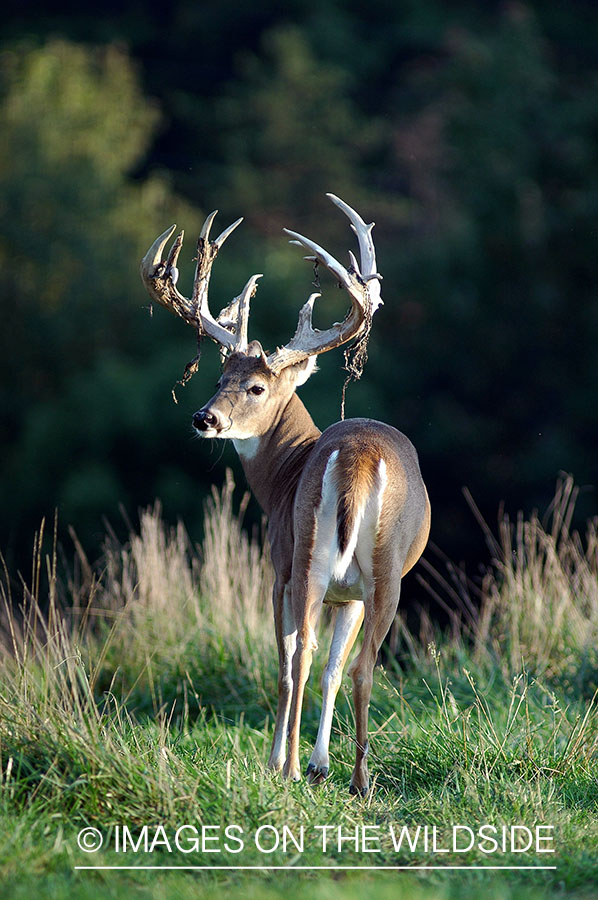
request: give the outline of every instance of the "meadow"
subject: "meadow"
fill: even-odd
[[[0,897],[90,898],[295,897],[307,891],[317,900],[371,896],[383,898],[598,898],[598,711],[598,523],[592,519],[581,536],[570,528],[577,491],[570,478],[563,478],[547,516],[502,518],[496,533],[483,524],[494,561],[482,578],[472,580],[452,565],[417,567],[432,593],[450,613],[442,630],[423,615],[416,630],[399,623],[394,634],[396,649],[376,671],[370,718],[372,790],[365,800],[347,793],[353,754],[350,679],[345,678],[337,704],[331,747],[331,774],[325,785],[288,784],[265,768],[275,711],[276,655],[270,607],[271,569],[259,539],[244,532],[230,480],[206,502],[203,545],[193,547],[182,526],[166,527],[159,506],[144,512],[123,545],[108,528],[101,563],[92,566],[74,534],[75,560],[64,559],[48,522],[36,537],[32,571],[27,579],[1,574],[2,642],[0,669]],[[319,681],[330,625],[327,612],[306,698],[301,755],[306,764],[319,719]]]

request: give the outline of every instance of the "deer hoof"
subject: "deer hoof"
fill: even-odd
[[[301,775],[298,767],[287,766],[286,763],[283,769],[283,777],[288,780],[294,782],[299,782],[301,779]]]
[[[329,772],[329,766],[319,766],[310,762],[307,767],[306,772],[306,776],[309,784],[316,785],[323,783],[328,776]]]
[[[352,795],[360,795],[364,798],[367,796],[369,788],[368,784],[362,787],[358,787],[351,783],[349,787],[349,793]]]

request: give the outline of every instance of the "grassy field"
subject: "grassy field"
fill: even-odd
[[[80,547],[70,573],[38,548],[29,584],[17,586],[3,573],[3,648],[0,666],[0,897],[115,898],[287,897],[342,898],[507,898],[598,897],[598,713],[598,540],[595,521],[582,538],[569,532],[575,489],[568,479],[560,485],[548,521],[504,521],[492,544],[495,564],[475,591],[458,572],[425,573],[431,589],[457,612],[449,629],[438,634],[423,620],[420,634],[400,633],[398,659],[376,673],[370,720],[372,790],[366,800],[349,796],[353,726],[347,683],[339,696],[333,733],[330,780],[319,788],[286,783],[265,769],[275,707],[276,663],[270,611],[270,569],[257,544],[246,537],[233,513],[231,483],[207,505],[204,546],[192,548],[182,527],[170,532],[161,522],[159,508],[146,512],[125,547],[108,534],[101,567],[90,567]],[[319,705],[318,677],[327,643],[322,639],[306,699],[302,736],[304,764],[317,728]],[[222,867],[174,870],[141,867]],[[296,867],[296,872],[254,867]]]

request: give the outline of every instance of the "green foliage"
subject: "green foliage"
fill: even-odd
[[[10,160],[17,173],[28,171],[27,154],[41,165],[54,166],[58,169],[79,165],[98,175],[100,159],[102,176],[107,184],[127,173],[145,152],[156,123],[157,111],[143,98],[132,66],[126,55],[114,46],[91,52],[83,47],[55,39],[43,47],[5,53],[3,61],[3,89],[6,96],[2,118],[8,130],[9,143],[3,145],[4,163]]]
[[[264,34],[259,54],[244,54],[238,65],[238,75],[213,107],[222,153],[214,184],[209,192],[216,201],[245,210],[261,230],[277,236],[291,212],[297,210],[301,216],[321,205],[323,194],[332,187],[342,196],[350,196],[357,205],[362,191],[360,172],[369,155],[376,151],[380,138],[380,129],[375,122],[364,118],[350,97],[350,75],[346,69],[319,60],[303,32],[294,26],[276,28]]]
[[[114,48],[92,51],[62,42],[53,42],[41,48],[3,54],[1,122],[3,140],[0,161],[0,180],[3,195],[1,261],[8,280],[2,297],[5,317],[10,309],[13,331],[4,331],[3,366],[32,365],[30,375],[47,396],[66,373],[77,372],[109,334],[119,343],[128,310],[119,308],[134,283],[127,255],[135,252],[140,217],[149,218],[165,193],[158,183],[134,189],[125,178],[146,148],[156,125],[156,109],[142,98],[129,59]],[[102,314],[94,331],[88,327],[101,299]],[[17,359],[9,351],[16,340],[25,358]],[[11,382],[18,384],[13,367]]]
[[[123,475],[131,463],[124,454],[127,431],[141,432],[147,409],[140,393],[139,363],[148,346],[152,322],[139,311],[143,302],[136,265],[149,235],[160,230],[177,207],[163,178],[134,182],[130,173],[146,151],[157,124],[157,109],[142,96],[134,67],[125,53],[113,47],[94,50],[55,40],[42,47],[3,53],[0,118],[3,140],[0,155],[1,225],[0,260],[4,273],[1,301],[2,320],[11,324],[0,332],[0,389],[3,484],[3,505],[15,512],[9,524],[13,532],[60,504],[86,532],[99,525],[99,516],[136,493]],[[193,226],[194,214],[182,203],[178,210]],[[109,355],[112,362],[100,362],[101,355]]]
[[[596,276],[590,236],[598,202],[594,179],[596,107],[588,98],[594,93],[595,73],[585,84],[564,78],[530,8],[517,6],[500,15],[493,31],[457,29],[446,33],[443,65],[415,67],[396,99],[398,164],[410,183],[413,223],[389,273],[399,299],[384,310],[401,351],[398,372],[402,385],[417,381],[417,392],[399,395],[388,411],[391,421],[404,421],[407,432],[419,434],[419,450],[429,468],[441,504],[448,483],[465,482],[479,499],[490,493],[514,503],[527,496],[530,504],[539,501],[551,474],[565,467],[593,483],[596,470],[585,449],[595,441],[590,411],[598,386],[588,367],[590,342],[595,345],[597,324],[592,284]],[[383,346],[379,380],[391,365],[391,342]],[[402,114],[403,91],[416,112]],[[445,547],[444,534],[435,538]]]

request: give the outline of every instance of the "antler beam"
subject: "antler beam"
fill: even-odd
[[[313,293],[300,311],[296,333],[289,343],[270,354],[266,360],[273,372],[279,372],[288,366],[346,343],[360,334],[375,311],[382,303],[380,292],[381,276],[377,273],[375,251],[371,235],[374,223],[367,225],[355,210],[335,195],[330,193],[326,195],[346,214],[358,239],[360,254],[359,264],[353,253],[349,252],[350,264],[348,269],[343,266],[321,246],[302,235],[287,229],[283,229],[292,238],[291,242],[307,249],[311,254],[307,259],[316,260],[326,266],[348,292],[351,299],[351,308],[344,320],[323,331],[314,328],[312,324],[313,305],[320,293]]]
[[[179,316],[189,324],[221,345],[226,354],[247,350],[248,340],[247,335],[250,299],[255,292],[258,278],[263,277],[258,274],[251,277],[240,295],[215,319],[210,312],[208,302],[208,290],[213,262],[225,241],[243,220],[239,218],[227,228],[212,242],[209,238],[211,226],[218,211],[214,211],[207,217],[201,230],[197,245],[197,261],[191,299],[185,297],[177,290],[178,270],[176,266],[182,245],[184,231],[177,236],[165,260],[163,259],[165,247],[175,231],[176,225],[172,226],[155,240],[141,262],[140,271],[143,282],[152,300]]]

